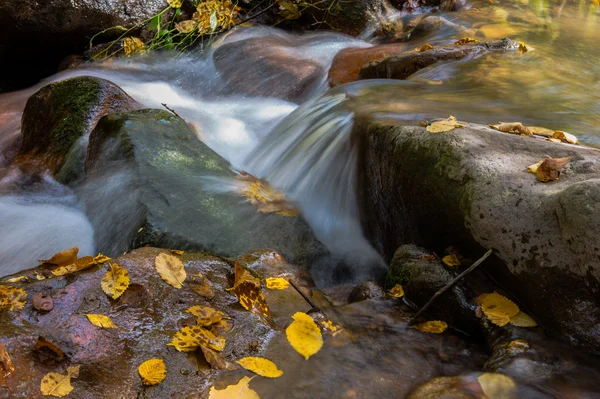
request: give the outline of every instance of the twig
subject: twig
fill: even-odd
[[[466,275],[472,271],[477,267],[494,252],[490,249],[479,259],[472,265],[467,269],[460,274],[444,287],[437,291],[427,303],[409,320],[408,325],[409,326],[434,302],[436,298],[443,294],[446,291],[457,283],[461,279]]]
[[[167,105],[166,103],[161,103],[161,105],[171,112],[177,117],[181,118],[182,119],[180,115],[178,115],[176,111],[172,109],[168,106]]]
[[[288,279],[289,282],[292,286],[304,299],[313,309],[320,311],[320,310],[312,300],[302,292],[296,284],[290,279]]]

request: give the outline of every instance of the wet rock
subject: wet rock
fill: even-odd
[[[299,217],[280,216],[274,213],[260,213],[240,195],[232,191],[220,192],[216,189],[226,183],[231,185],[234,174],[226,161],[200,141],[184,121],[168,112],[159,110],[140,110],[127,113],[115,113],[102,118],[91,135],[86,162],[87,177],[78,191],[86,205],[86,211],[95,230],[97,250],[107,254],[118,254],[130,249],[147,245],[184,249],[208,250],[224,256],[232,256],[260,247],[276,247],[294,263],[304,264],[326,252],[325,248],[316,240],[307,224]]]
[[[357,302],[369,299],[377,299],[383,297],[383,291],[381,287],[376,283],[372,281],[365,281],[355,286],[350,293],[348,298],[348,302],[351,303]]]
[[[32,297],[32,302],[33,306],[36,310],[43,311],[47,312],[52,310],[54,306],[52,298],[44,292],[40,292]]]
[[[140,107],[136,102],[117,86],[105,80],[91,77],[78,77],[47,85],[31,96],[27,102],[22,118],[22,140],[17,160],[21,162],[38,162],[50,170],[57,180],[64,183],[69,183],[82,175],[83,163],[88,136],[100,118],[112,112],[132,110]]]
[[[600,352],[600,333],[597,321],[600,317],[600,263],[598,259],[600,236],[599,226],[591,221],[600,219],[595,201],[600,185],[600,166],[598,150],[581,146],[551,143],[540,138],[524,137],[494,131],[481,125],[468,124],[464,128],[441,134],[430,134],[424,127],[402,126],[380,122],[369,125],[366,161],[370,185],[367,198],[370,229],[386,256],[390,257],[400,242],[423,243],[439,253],[449,246],[458,246],[464,254],[476,259],[491,247],[495,253],[479,267],[496,279],[496,286],[510,287],[512,297],[517,299],[521,308],[530,313],[547,332],[570,343],[583,346],[592,351]],[[560,180],[546,184],[536,180],[526,167],[546,157],[572,157]],[[390,217],[402,221],[404,227],[389,222]]]

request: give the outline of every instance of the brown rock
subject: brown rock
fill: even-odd
[[[44,292],[40,292],[32,297],[32,303],[34,308],[40,311],[44,311],[46,312],[51,311],[54,307],[53,299],[48,295]]]

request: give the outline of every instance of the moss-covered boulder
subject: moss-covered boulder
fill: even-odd
[[[99,78],[82,76],[53,83],[43,87],[29,98],[24,111],[22,121],[22,140],[17,161],[24,162],[31,161],[40,163],[51,171],[60,182],[68,183],[81,175],[88,136],[100,118],[112,112],[132,110],[140,107],[135,101],[117,86],[108,81]]]

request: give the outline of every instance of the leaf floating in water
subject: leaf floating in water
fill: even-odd
[[[245,172],[242,172],[236,176],[236,180],[240,183],[240,187],[239,191],[251,204],[255,205],[260,213],[275,213],[279,215],[293,217],[298,215],[298,211],[287,199],[284,194],[272,188],[267,182],[257,178]]]
[[[455,45],[474,44],[480,43],[480,41],[476,39],[468,37],[464,37],[466,38],[463,38],[454,43]]]
[[[187,326],[189,327],[184,327],[176,333],[169,346],[174,346],[178,351],[187,352],[192,351],[199,347],[204,346],[217,351],[221,351],[225,348],[226,341],[224,337],[216,336],[211,332],[199,326]]]
[[[266,286],[268,289],[275,290],[283,290],[289,288],[290,284],[285,278],[266,278]]]
[[[138,368],[138,372],[142,379],[144,385],[154,385],[158,384],[163,381],[166,377],[167,370],[165,364],[163,360],[159,358],[154,358],[146,361],[141,364]]]
[[[461,265],[461,263],[456,254],[452,253],[442,258],[443,263],[450,267],[456,267]]]
[[[226,316],[224,312],[206,306],[198,305],[187,309],[186,312],[190,313],[198,318],[197,321],[198,325],[203,326],[210,326],[218,322]]]
[[[495,292],[493,293],[480,295],[475,301],[481,305],[482,311],[491,322],[499,326],[504,326],[510,322],[510,318],[516,316],[519,312],[518,306],[513,302],[507,298]]]
[[[4,344],[0,343],[0,386],[7,387],[6,381],[7,377],[15,370],[14,365],[10,357]]]
[[[273,323],[270,309],[262,292],[260,281],[258,278],[252,276],[249,271],[242,267],[238,259],[235,264],[235,284],[229,291],[238,298],[239,302],[245,309],[265,318],[269,324]]]
[[[249,383],[253,379],[246,376],[244,376],[237,384],[229,386],[222,390],[218,390],[214,387],[211,387],[209,393],[209,399],[260,399],[259,395],[253,390],[249,387]]]
[[[578,144],[578,138],[575,136],[569,133],[562,131],[555,131],[552,136],[552,138],[561,140],[563,142],[571,144]]]
[[[549,158],[543,161],[537,169],[535,173],[537,181],[545,182],[559,180],[562,168],[567,164],[570,159],[570,156],[565,158]]]
[[[487,399],[507,399],[516,398],[516,384],[511,378],[503,374],[497,373],[484,373],[477,378],[477,379]]]
[[[520,311],[518,314],[510,318],[509,322],[511,322],[509,323],[518,327],[536,327],[537,325],[536,321],[530,316],[524,312]]]
[[[27,292],[20,288],[4,285],[0,285],[0,310],[19,311],[23,309],[27,302]]]
[[[60,266],[61,265],[66,265],[74,263],[77,259],[79,249],[77,245],[75,247],[59,252],[54,255],[49,259],[45,260],[38,260],[38,262],[47,264]]]
[[[294,320],[286,329],[286,337],[293,348],[307,360],[321,349],[323,342],[322,336],[320,330],[312,318],[306,314],[301,312],[297,312],[292,316]]]
[[[123,294],[130,284],[130,280],[128,272],[126,269],[115,263],[110,264],[110,270],[105,274],[101,280],[101,287],[104,293],[113,299],[117,299]]]
[[[271,378],[277,378],[283,375],[283,371],[278,369],[275,363],[268,359],[260,357],[245,357],[235,362],[245,369],[253,372],[261,376]]]
[[[434,47],[427,43],[427,44],[422,45],[422,46],[415,49],[416,52],[424,52],[433,49],[433,48]]]
[[[43,377],[40,388],[41,392],[44,396],[48,396],[63,397],[69,394],[73,390],[73,386],[71,384],[71,378],[78,378],[80,366],[76,366],[67,368],[67,374],[63,375],[55,372],[50,372]]]
[[[441,121],[433,122],[426,128],[428,132],[433,133],[442,133],[450,131],[456,128],[461,128],[465,126],[461,124],[458,124],[456,119],[454,116],[450,116],[450,117]]]
[[[507,346],[506,353],[511,354],[516,354],[526,352],[530,347],[529,343],[525,340],[519,339],[518,339],[511,341]]]
[[[102,328],[119,328],[117,327],[109,316],[98,314],[86,314],[86,315],[90,322],[91,323],[95,326]]]
[[[417,325],[411,326],[409,327],[422,332],[438,334],[443,333],[447,329],[448,325],[443,321],[428,321]]]
[[[137,53],[143,53],[145,50],[145,46],[143,42],[138,38],[134,37],[126,37],[123,43],[123,47],[124,51],[127,56]]]
[[[525,127],[522,123],[518,122],[500,122],[496,125],[487,125],[492,129],[507,133],[517,134],[525,136],[532,136],[533,134],[529,128]]]
[[[387,294],[393,297],[400,298],[404,296],[405,294],[403,288],[400,284],[396,284]]]
[[[172,255],[165,253],[160,253],[155,259],[155,267],[161,278],[170,285],[178,289],[182,288],[187,275],[181,260]]]

